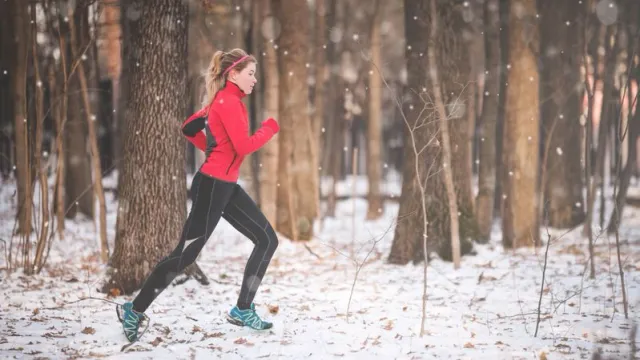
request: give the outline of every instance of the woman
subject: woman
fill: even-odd
[[[229,52],[218,51],[214,54],[206,75],[207,96],[202,109],[187,119],[182,126],[182,130],[187,139],[206,154],[206,159],[193,180],[191,190],[192,206],[177,246],[170,255],[159,262],[148,277],[136,298],[122,305],[122,324],[127,339],[132,342],[138,340],[138,330],[144,313],[153,301],[183,269],[194,262],[221,218],[225,219],[236,229],[252,241],[255,245],[246,265],[244,276],[237,303],[227,315],[228,322],[261,330],[272,328],[272,324],[261,319],[256,313],[253,300],[272,257],[278,245],[278,238],[271,225],[255,203],[237,183],[239,170],[245,156],[260,149],[279,131],[279,124],[272,118],[263,121],[260,129],[250,136],[246,109],[241,99],[252,92],[255,84],[256,59],[241,49],[235,49]]]

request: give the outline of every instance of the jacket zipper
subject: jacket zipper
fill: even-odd
[[[229,173],[230,169],[235,161],[237,156],[237,154],[234,154],[234,156],[231,163],[228,168],[226,172],[227,176]]]

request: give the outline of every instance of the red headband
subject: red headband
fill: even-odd
[[[223,75],[224,75],[237,65],[237,64],[241,62],[247,58],[249,57],[249,55],[245,55],[233,63],[224,71]]]

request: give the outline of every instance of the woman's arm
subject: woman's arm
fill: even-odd
[[[236,151],[240,155],[248,155],[258,150],[272,138],[279,130],[277,122],[273,119],[269,119],[262,123],[261,128],[256,131],[253,135],[249,136],[249,126],[248,121],[242,109],[242,103],[239,100],[235,101],[226,101],[220,108],[223,113],[220,114],[220,118],[227,133]]]
[[[183,123],[181,128],[183,133],[187,139],[189,141],[197,148],[205,152],[206,146],[206,137],[202,131],[206,124],[207,109],[201,109],[190,117]]]

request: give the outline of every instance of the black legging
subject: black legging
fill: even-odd
[[[268,221],[255,203],[238,184],[216,179],[198,172],[193,180],[191,189],[192,207],[183,229],[179,243],[170,255],[162,259],[151,272],[133,303],[134,311],[145,312],[152,302],[172,281],[185,268],[194,262],[218,223],[221,217],[228,221],[233,227],[252,241],[255,245],[247,263],[237,305],[240,309],[249,309],[272,257],[278,245],[277,235]]]

